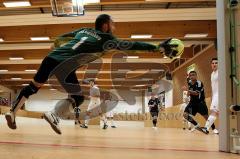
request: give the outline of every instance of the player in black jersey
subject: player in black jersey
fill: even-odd
[[[151,94],[151,98],[148,103],[150,113],[152,117],[153,128],[156,129],[157,127],[156,128],[158,115],[159,114],[159,110],[160,100],[158,98],[157,99],[153,93]]]
[[[204,131],[200,126],[193,118],[192,116],[194,116],[198,113],[202,115],[205,119],[206,121],[208,118],[208,109],[205,100],[205,95],[203,83],[201,81],[197,80],[197,75],[196,71],[192,71],[189,73],[189,77],[190,79],[188,83],[188,93],[190,96],[190,101],[184,111],[184,118],[190,122],[195,126],[194,128],[198,130],[207,134],[209,132]],[[213,129],[215,129],[215,125],[213,123],[212,128]]]

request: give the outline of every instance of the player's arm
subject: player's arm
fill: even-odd
[[[191,95],[198,96],[200,92],[198,91],[188,90],[188,93]]]
[[[155,45],[149,43],[136,41],[129,41],[117,39],[116,37],[112,37],[112,41],[113,41],[118,44],[118,47],[115,49],[124,50],[143,50],[154,51],[158,51],[157,48],[159,48]],[[124,46],[121,46],[121,44],[123,44],[124,42]]]
[[[159,98],[156,98],[157,100],[158,109],[161,110],[162,108],[161,109],[162,106],[160,101]]]
[[[188,93],[195,96],[199,96],[200,95],[203,90],[204,92],[204,87],[202,83],[203,82],[198,81],[196,81],[201,83],[199,85],[201,86],[197,87],[197,89],[193,91],[191,90],[187,91],[190,92]]]
[[[118,44],[124,43],[124,41],[127,46],[128,47],[121,47],[121,45],[118,45],[117,49],[122,50],[140,50],[138,51],[144,50],[156,52],[159,52],[167,56],[173,52],[172,47],[173,46],[169,44],[172,38],[168,39],[164,41],[158,45],[154,45],[149,43],[137,41],[126,41],[120,40],[115,37],[111,37],[113,38],[112,40],[116,42]]]
[[[160,51],[156,49],[158,48],[158,47],[152,44],[143,42],[130,42],[133,44],[129,44],[132,46],[128,48],[130,49],[126,49],[129,50],[140,50],[155,51]]]

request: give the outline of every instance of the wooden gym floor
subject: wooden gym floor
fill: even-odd
[[[1,114],[0,119],[1,128],[0,133],[0,159],[64,159],[73,158],[104,159],[108,158],[115,159],[131,159],[135,158],[142,159],[148,158],[181,159],[200,159],[204,158],[225,159],[239,159],[239,155],[220,152],[218,150],[218,136],[213,134],[205,135],[195,131],[193,133],[179,129],[161,128],[157,130],[153,130],[152,128],[144,128],[140,122],[127,126],[127,122],[120,123],[116,129],[108,128],[107,130],[103,130],[98,126],[90,126],[89,129],[83,129],[75,126],[71,123],[62,125],[62,130],[63,134],[61,136],[54,133],[48,124],[43,120],[37,119],[17,118],[18,130],[10,130],[7,126],[4,118]]]

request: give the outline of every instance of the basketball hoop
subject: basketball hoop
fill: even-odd
[[[61,17],[74,16],[79,16],[84,15],[84,7],[83,0],[50,0],[52,8],[52,15],[55,16]]]

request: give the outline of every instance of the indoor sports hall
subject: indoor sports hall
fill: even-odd
[[[219,159],[239,159],[240,149],[240,73],[239,69],[240,55],[240,0],[234,0],[0,0],[0,159],[64,159],[68,158],[127,159],[137,158],[192,159],[212,158]]]

